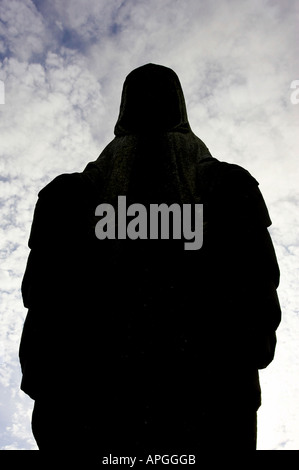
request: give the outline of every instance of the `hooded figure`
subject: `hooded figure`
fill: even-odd
[[[256,180],[244,168],[214,159],[205,144],[193,133],[189,125],[183,93],[177,76],[171,69],[149,63],[131,72],[124,83],[118,120],[115,127],[115,137],[95,162],[89,163],[83,172],[58,176],[39,193],[29,241],[30,253],[22,285],[24,304],[28,309],[20,346],[20,359],[23,376],[21,387],[35,402],[32,425],[39,448],[59,452],[66,450],[71,454],[80,449],[90,455],[139,455],[141,459],[147,453],[197,453],[217,447],[223,450],[256,449],[256,412],[261,403],[258,369],[267,367],[274,357],[277,330],[281,315],[276,289],[279,282],[279,269],[267,227],[272,223]],[[185,250],[183,237],[154,238],[142,235],[135,222],[136,238],[131,240],[120,226],[118,196],[126,196],[126,205],[141,204],[149,212],[153,204],[177,205],[181,208],[203,203],[203,243],[200,249]],[[107,237],[98,238],[95,233],[99,218],[95,209],[103,204],[113,210],[107,218]],[[125,236],[117,237],[120,228]],[[108,237],[109,230],[117,235]]]

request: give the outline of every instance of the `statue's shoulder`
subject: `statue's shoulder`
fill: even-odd
[[[236,164],[214,159],[217,161],[210,162],[210,171],[212,175],[209,186],[209,202],[220,208],[219,212],[223,211],[224,206],[227,219],[230,215],[236,220],[244,219],[244,221],[262,225],[267,227],[271,225],[271,221],[265,201],[259,187],[259,183],[246,168]]]
[[[81,173],[75,172],[77,173],[66,173],[58,175],[39,191],[38,196],[43,199],[45,198],[68,197],[74,196],[80,189],[84,187],[84,178]]]
[[[257,181],[250,173],[249,171],[239,165],[220,160],[211,156],[202,160],[198,168],[198,181],[205,194],[213,195],[217,196],[220,193],[228,195],[231,194],[236,194],[247,190],[247,188],[257,187],[259,183]]]
[[[222,184],[231,184],[244,185],[242,184],[258,185],[257,180],[252,176],[248,170],[241,166],[237,164],[222,161],[214,157],[210,157],[202,161],[202,169],[208,173],[215,179],[215,183]]]

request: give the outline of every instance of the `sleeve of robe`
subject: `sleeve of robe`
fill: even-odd
[[[238,345],[235,351],[235,357],[244,355],[246,359],[259,369],[267,367],[274,358],[276,343],[276,330],[281,320],[281,312],[277,292],[280,274],[276,256],[268,228],[271,222],[267,208],[257,182],[247,171],[236,165],[223,164],[223,169],[214,190],[214,200],[210,205],[216,221],[214,227],[217,249],[215,255],[215,275],[222,286],[222,305],[225,305],[224,314],[226,323],[231,322],[231,330]]]
[[[61,175],[55,179],[41,191],[35,209],[29,241],[30,252],[22,284],[22,293],[24,305],[28,310],[23,329],[19,352],[22,374],[21,389],[35,400],[40,393],[44,393],[46,389],[58,392],[63,381],[71,372],[76,361],[74,345],[80,343],[80,339],[74,338],[74,332],[79,330],[73,326],[80,321],[78,312],[84,301],[84,252],[82,245],[84,220],[82,216],[84,201],[81,196],[84,192],[80,175],[75,173],[71,175]]]

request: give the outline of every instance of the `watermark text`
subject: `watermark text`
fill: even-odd
[[[203,243],[203,204],[181,204],[174,203],[169,206],[166,204],[149,204],[149,211],[144,205],[137,203],[132,204],[127,207],[126,202],[126,196],[119,196],[117,210],[110,204],[104,203],[97,206],[94,215],[102,217],[97,223],[95,227],[95,233],[97,238],[101,240],[106,239],[123,239],[130,238],[131,240],[140,239],[185,239],[184,250],[197,250],[201,248]]]
[[[290,100],[292,104],[298,104],[299,102],[299,80],[293,80],[291,83],[290,88],[295,90],[291,93]]]
[[[5,104],[5,86],[3,81],[1,79],[0,82],[0,105],[3,104]]]

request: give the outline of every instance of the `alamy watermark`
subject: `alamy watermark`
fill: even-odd
[[[1,79],[0,81],[0,104],[5,104],[5,86],[3,81]]]
[[[291,93],[290,100],[292,104],[298,104],[299,102],[299,80],[293,80],[291,83],[290,88],[295,90]]]
[[[155,464],[172,465],[191,465],[196,464],[196,456],[191,454],[172,454],[158,455],[160,454],[148,455],[140,459],[135,456],[125,456],[127,457],[115,456],[109,453],[109,456],[103,456],[102,461],[102,465],[117,465],[121,464],[127,465],[132,469],[139,461],[146,464],[150,464],[157,465]]]
[[[142,239],[180,239],[184,238],[184,250],[197,250],[201,248],[203,243],[203,204],[181,204],[174,203],[169,206],[165,203],[159,204],[149,204],[149,214],[148,209],[142,204],[136,203],[126,206],[126,196],[118,196],[118,205],[117,212],[111,204],[104,203],[97,206],[94,215],[102,217],[97,223],[95,227],[95,233],[97,238],[101,240],[106,239],[123,239],[130,238],[131,240]]]

